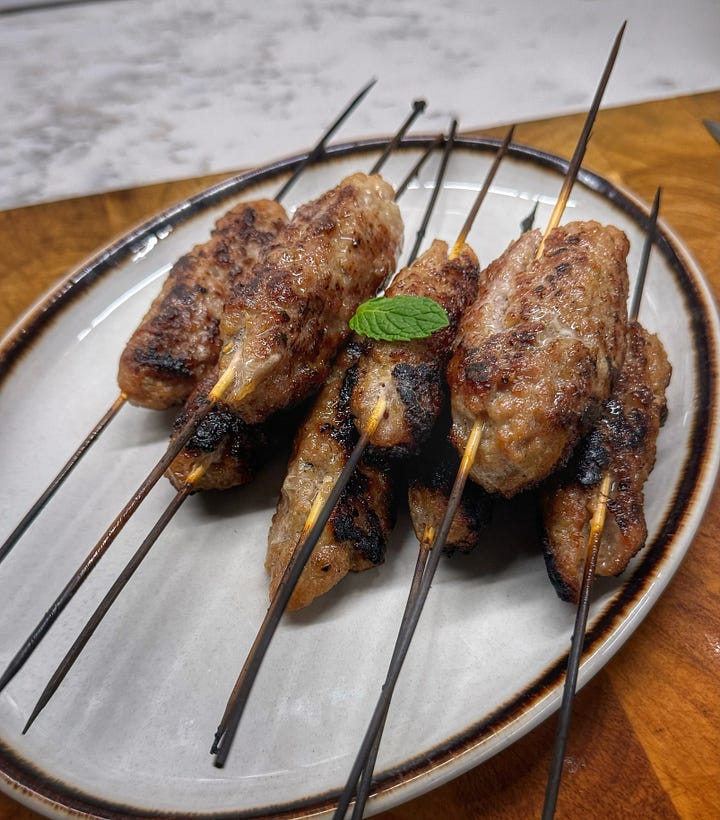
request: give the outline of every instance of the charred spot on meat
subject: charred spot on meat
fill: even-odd
[[[269,534],[266,567],[270,577],[270,593],[272,597],[298,542],[314,499],[319,493],[325,494],[340,474],[358,438],[348,407],[348,400],[356,374],[354,370],[360,351],[358,344],[350,344],[340,354],[323,389],[315,399],[309,412],[296,435],[284,482]],[[336,585],[348,572],[368,569],[384,560],[385,547],[395,519],[393,483],[388,467],[371,465],[362,460],[340,498],[312,553],[289,602],[290,610],[304,607]]]
[[[450,258],[447,243],[437,240],[412,265],[399,271],[386,292],[386,296],[418,296],[432,299],[446,310],[449,325],[427,337],[404,342],[363,339],[363,356],[358,364],[358,374],[350,405],[359,430],[364,429],[380,396],[385,399],[387,408],[383,418],[370,439],[369,458],[376,460],[387,458],[404,458],[416,453],[429,436],[446,399],[444,372],[461,314],[476,296],[479,267],[477,259],[470,246],[463,245],[458,254]]]

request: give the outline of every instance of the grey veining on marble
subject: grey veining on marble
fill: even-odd
[[[588,105],[614,35],[625,17],[629,28],[603,105],[616,105],[720,87],[720,4],[715,0],[517,0],[366,0],[359,2],[324,0],[269,0],[263,3],[191,0],[115,0],[0,15],[0,73],[4,111],[0,121],[0,208],[250,166],[309,147],[355,92],[375,75],[379,84],[335,139],[390,133],[400,123],[414,97],[425,96],[430,106],[415,130],[429,132],[445,129],[452,114],[460,118],[460,130],[581,110]]]

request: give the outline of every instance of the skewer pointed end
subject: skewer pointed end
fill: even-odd
[[[22,731],[22,735],[25,735],[31,727],[38,716],[48,701],[42,696],[36,705],[33,710]]]

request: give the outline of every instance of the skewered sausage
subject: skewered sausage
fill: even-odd
[[[611,475],[611,490],[595,574],[602,576],[614,576],[622,573],[630,560],[644,545],[647,533],[644,511],[644,485],[654,465],[658,432],[667,415],[665,392],[670,380],[671,368],[661,342],[634,321],[629,327],[625,362],[612,396],[606,403],[598,423],[578,448],[566,470],[551,479],[542,494],[545,557],[550,578],[561,599],[576,602],[581,581],[590,521],[597,494],[596,488],[606,469]]]
[[[388,409],[370,440],[372,447],[381,448],[383,457],[405,457],[416,452],[427,439],[446,400],[445,370],[462,312],[476,297],[479,266],[475,253],[466,243],[454,258],[449,257],[447,243],[436,239],[429,249],[410,266],[399,271],[385,294],[389,297],[410,295],[431,298],[447,311],[449,325],[427,337],[401,342],[370,340],[364,341],[364,351],[358,366],[357,381],[352,394],[351,407],[358,429],[363,431],[380,395],[385,395]]]
[[[338,477],[358,439],[349,408],[349,395],[355,375],[354,367],[360,354],[360,347],[352,341],[340,354],[324,387],[316,399],[310,412],[298,431],[277,507],[269,533],[266,568],[270,576],[270,593],[272,597],[302,533],[310,508],[317,493],[326,491]],[[296,586],[289,603],[289,609],[299,609],[333,587],[350,571],[364,570],[383,562],[387,539],[394,523],[393,487],[388,469],[361,461],[334,510]]]
[[[392,187],[377,175],[353,174],[316,200],[301,207],[255,268],[251,280],[234,289],[224,313],[221,328],[223,343],[219,372],[232,374],[222,398],[249,424],[257,423],[281,407],[303,400],[326,380],[335,353],[349,335],[348,321],[359,304],[373,295],[383,281],[394,271],[402,244],[403,226],[398,206],[394,203]]]
[[[171,269],[161,291],[128,342],[121,356],[118,375],[119,387],[134,405],[161,410],[183,403],[200,380],[215,367],[220,351],[219,325],[224,305],[233,281],[242,281],[287,220],[283,207],[270,199],[237,205],[218,220],[209,241],[180,258]]]
[[[535,485],[564,463],[611,393],[611,385],[623,362],[627,322],[627,237],[616,228],[592,222],[576,222],[550,231],[541,259],[535,260],[540,241],[539,231],[527,233],[513,243],[503,255],[489,266],[481,281],[478,297],[462,319],[456,347],[448,368],[453,413],[452,442],[462,452],[474,423],[481,424],[481,440],[469,475],[488,491],[510,497],[523,489]]]

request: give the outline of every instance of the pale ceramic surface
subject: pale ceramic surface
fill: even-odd
[[[404,0],[339,3],[329,0],[271,0],[261,3],[184,0],[107,0],[0,17],[0,75],[4,113],[0,120],[0,208],[252,166],[314,144],[323,128],[370,77],[378,77],[378,86],[342,132],[354,137],[393,132],[414,96],[426,97],[430,108],[415,130],[424,133],[445,128],[450,115],[458,116],[462,130],[586,110],[616,32],[625,18],[629,24],[603,105],[612,106],[720,87],[720,8],[716,0],[604,0],[598,2],[515,0]],[[19,2],[4,0],[0,11]]]
[[[402,515],[383,568],[351,577],[309,609],[284,620],[262,670],[225,770],[215,770],[207,751],[230,690],[268,602],[263,561],[266,535],[282,476],[282,464],[274,464],[246,489],[191,498],[171,523],[107,617],[49,706],[26,736],[19,733],[42,687],[91,611],[170,498],[172,489],[163,481],[138,512],[32,658],[0,697],[0,786],[44,812],[65,814],[63,808],[18,790],[1,772],[16,755],[61,786],[36,785],[27,770],[19,778],[32,788],[68,790],[102,806],[174,813],[242,812],[331,794],[342,788],[383,679],[414,563],[415,542]],[[370,803],[373,812],[405,800],[457,775],[506,746],[557,708],[560,692],[553,669],[567,650],[574,611],[554,597],[534,535],[532,508],[520,503],[499,510],[484,551],[442,562],[397,689],[377,763],[385,793]],[[207,234],[214,218],[238,199],[278,190],[276,181],[242,194],[136,244],[134,255],[65,306],[0,385],[0,444],[6,476],[0,500],[0,541],[116,395],[115,372],[120,350],[174,259]],[[0,666],[4,666],[164,447],[171,416],[127,407],[0,568]],[[675,370],[669,392],[670,416],[658,442],[658,463],[646,490],[650,536],[655,539],[675,499],[698,417],[699,366],[714,368],[719,325],[701,274],[684,255],[692,287],[699,292],[711,348],[711,362],[697,363],[688,303],[668,263],[654,250],[640,317],[645,325],[660,334]],[[684,555],[706,503],[718,461],[716,394],[709,395],[710,428],[704,464],[676,533],[666,547],[636,561],[638,576],[599,583],[590,621],[601,630],[582,666],[582,683],[595,673],[628,637],[661,592]],[[539,226],[548,218],[561,179],[529,158],[505,161],[469,239],[486,263],[514,237],[534,198],[540,197]],[[428,236],[454,239],[490,161],[490,154],[464,148],[455,152]],[[565,219],[592,218],[622,226],[631,238],[630,271],[637,270],[643,232],[602,194],[576,185]],[[343,172],[371,166],[371,154],[339,159],[306,173],[287,199],[292,206],[334,184]],[[401,202],[410,244],[434,176],[433,161]],[[392,160],[385,176],[399,182],[416,152],[405,152]],[[547,675],[547,684],[520,709],[515,700]],[[479,726],[504,706],[510,713],[486,733]],[[401,785],[388,779],[397,767],[414,775]],[[437,752],[450,741],[450,753]]]

